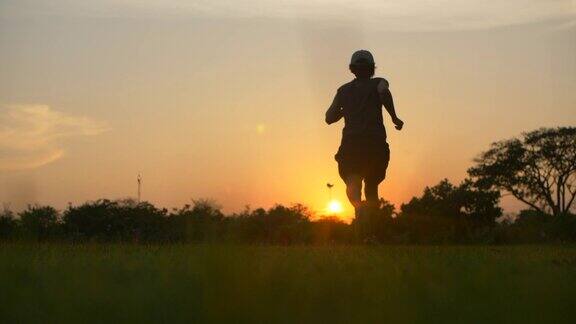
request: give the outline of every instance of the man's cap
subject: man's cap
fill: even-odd
[[[365,50],[359,50],[355,52],[354,52],[351,58],[350,65],[373,65],[375,64],[374,59],[372,55],[369,51]]]

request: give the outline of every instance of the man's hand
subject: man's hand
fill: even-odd
[[[395,127],[397,130],[401,130],[403,128],[404,122],[400,119],[398,117],[394,117],[392,120],[395,125]]]

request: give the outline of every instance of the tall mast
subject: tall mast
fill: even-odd
[[[327,187],[329,191],[329,201],[332,201],[332,189],[334,186],[334,184],[328,183],[327,182]]]
[[[141,191],[142,179],[142,175],[140,172],[137,177],[137,182],[138,186],[137,191],[137,202],[140,203],[141,201]]]

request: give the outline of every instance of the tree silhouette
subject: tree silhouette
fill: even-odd
[[[397,218],[406,229],[411,242],[430,243],[466,242],[477,240],[492,229],[496,223],[496,219],[502,215],[502,210],[498,206],[500,195],[498,191],[489,190],[476,188],[469,179],[464,180],[459,186],[454,186],[446,178],[433,187],[426,187],[421,197],[413,197],[410,202],[401,205],[401,212]]]
[[[523,134],[522,137],[493,143],[491,149],[483,153],[475,160],[476,165],[468,170],[469,175],[474,178],[477,185],[486,188],[493,188],[507,192],[526,204],[538,211],[554,215],[566,214],[570,211],[576,195],[576,127],[560,127],[558,128],[544,128]]]
[[[17,225],[17,223],[14,217],[14,213],[12,211],[5,207],[5,209],[4,210],[0,212],[0,239],[5,239],[9,238],[13,235]]]
[[[149,203],[129,199],[113,200],[102,199],[68,207],[61,212],[49,206],[31,206],[16,214],[6,207],[0,211],[0,241],[114,242],[147,243],[230,243],[253,244],[330,244],[334,243],[437,244],[562,242],[576,242],[576,217],[550,217],[550,215],[569,215],[576,196],[576,128],[563,127],[552,129],[541,129],[525,134],[521,137],[494,143],[489,151],[483,153],[475,160],[477,164],[468,170],[471,177],[455,185],[444,179],[434,186],[425,188],[421,195],[413,198],[397,211],[391,203],[381,200],[379,205],[363,204],[352,224],[347,224],[336,218],[319,218],[304,206],[298,204],[290,206],[276,205],[268,209],[258,208],[253,210],[247,207],[243,212],[226,215],[214,201],[202,199],[169,211]],[[502,191],[507,191],[531,207],[518,215],[497,221],[502,215],[502,209],[498,206]]]
[[[27,209],[19,213],[21,225],[27,237],[40,241],[43,241],[55,235],[58,230],[58,211],[54,208],[50,206],[44,206],[30,205]]]

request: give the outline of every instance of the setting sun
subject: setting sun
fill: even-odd
[[[327,212],[331,214],[339,214],[343,212],[343,206],[341,202],[337,200],[332,200],[328,203],[327,208]]]

